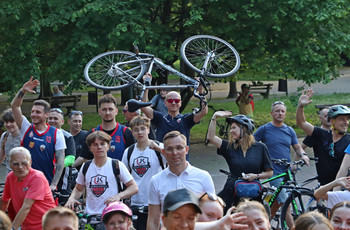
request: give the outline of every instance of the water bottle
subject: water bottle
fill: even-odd
[[[268,204],[269,203],[271,199],[274,194],[274,191],[277,189],[274,187],[271,188],[273,189],[268,189],[268,191],[264,199],[264,202],[265,200]]]

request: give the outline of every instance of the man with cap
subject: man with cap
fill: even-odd
[[[249,115],[247,116],[253,117],[254,105],[253,99],[253,95],[249,93],[250,88],[249,85],[245,84],[242,84],[241,87],[242,92],[240,94],[237,98],[236,101],[236,103],[239,108],[239,113],[245,115]]]
[[[201,230],[208,229],[212,230],[239,229],[243,229],[247,227],[247,225],[238,224],[247,217],[242,216],[242,213],[231,214],[234,207],[231,208],[225,217],[217,221],[197,223],[196,222],[200,213],[202,213],[199,204],[199,199],[197,195],[189,190],[185,188],[180,188],[182,189],[173,190],[168,193],[165,198],[164,201],[162,217],[163,228],[167,230],[194,230],[192,229]]]

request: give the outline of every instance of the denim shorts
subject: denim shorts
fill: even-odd
[[[280,193],[277,198],[278,203],[281,204],[285,203],[286,200],[289,195],[290,194],[288,194],[286,189],[282,189]],[[278,188],[281,183],[283,180],[283,178],[280,178],[273,180],[269,182],[271,187],[273,186],[277,188]],[[274,176],[276,176],[275,174]]]

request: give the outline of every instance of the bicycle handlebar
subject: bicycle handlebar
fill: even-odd
[[[284,158],[282,159],[277,159],[271,158],[272,162],[279,165],[282,165],[290,167],[291,165],[295,165],[302,166],[306,164],[304,160],[300,160],[291,162],[287,161],[289,160]],[[316,157],[309,157],[309,159],[315,161],[316,164],[318,162],[318,158]]]

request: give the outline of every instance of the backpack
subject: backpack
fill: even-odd
[[[125,190],[125,185],[124,187],[120,181],[119,174],[120,176],[119,160],[115,159],[112,159],[111,164],[112,162],[113,173],[115,177],[117,183],[118,189],[119,193],[120,192]],[[83,167],[82,172],[85,178],[88,169],[92,161],[93,160],[89,160],[87,161],[86,161]]]
[[[137,143],[135,143],[128,147],[127,158],[128,165],[129,171],[130,173],[131,171],[130,161],[131,155],[135,147],[135,144]],[[164,165],[163,160],[161,156],[161,153],[157,151],[155,151],[156,154],[159,161],[160,165],[162,168],[163,171],[164,169]],[[160,142],[156,140],[154,140],[157,145],[159,145]]]
[[[4,135],[2,144],[1,148],[5,153],[5,145],[9,135],[9,133],[7,130]]]

